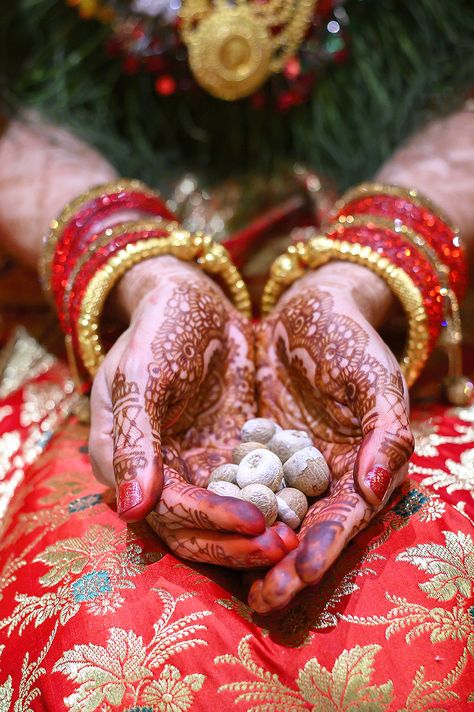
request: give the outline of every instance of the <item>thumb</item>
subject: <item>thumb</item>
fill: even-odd
[[[145,384],[139,380],[137,365],[124,355],[115,373],[111,388],[113,425],[112,429],[113,441],[113,467],[117,490],[117,512],[122,519],[129,522],[143,519],[156,505],[163,487],[163,472],[160,441],[160,433],[156,431],[156,422],[152,431],[150,422],[145,407]]]
[[[388,386],[376,396],[374,407],[362,417],[363,439],[356,460],[354,470],[354,480],[356,488],[368,503],[376,507],[380,506],[395,487],[401,483],[407,472],[407,464],[414,450],[414,438],[409,425],[409,405],[407,388],[402,376],[398,373],[393,375]]]

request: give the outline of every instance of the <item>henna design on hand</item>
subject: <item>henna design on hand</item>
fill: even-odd
[[[383,364],[369,349],[369,334],[359,322],[335,309],[333,297],[328,293],[314,288],[303,295],[298,295],[285,303],[270,321],[270,329],[267,333],[273,341],[274,353],[273,367],[277,369],[277,377],[290,399],[296,403],[303,426],[310,429],[330,463],[336,477],[340,477],[355,462],[355,446],[377,426],[383,412],[383,421],[396,428],[387,431],[380,445],[380,452],[387,456],[389,467],[395,471],[406,461],[413,451],[413,439],[410,432],[403,381],[393,357],[391,363]],[[260,389],[264,409],[269,389]],[[268,349],[268,343],[262,347]]]
[[[250,605],[262,613],[286,605],[296,593],[307,585],[319,581],[350,539],[368,524],[380,507],[371,505],[355,490],[354,469],[363,448],[366,454],[363,467],[367,465],[367,452],[375,453],[393,473],[391,488],[399,484],[404,474],[401,469],[413,452],[413,438],[410,431],[405,386],[395,359],[362,316],[353,319],[343,300],[336,302],[331,292],[308,286],[304,292],[284,296],[278,308],[259,328],[257,336],[257,383],[261,415],[274,418],[283,426],[311,430],[316,446],[321,449],[331,468],[333,479],[329,494],[310,506],[301,529],[299,547],[271,570],[264,579],[254,582],[249,597]]]
[[[147,467],[148,461],[142,446],[144,435],[137,422],[142,409],[139,386],[136,381],[128,381],[125,374],[121,369],[117,367],[111,389],[113,421],[114,454],[113,465],[118,486],[123,482],[135,479],[139,471]]]
[[[148,365],[148,378],[145,394],[145,407],[150,420],[155,447],[159,450],[161,441],[161,430],[169,428],[182,416],[187,405],[192,403],[206,375],[208,365],[215,351],[222,350],[223,330],[226,317],[223,304],[214,298],[210,290],[199,289],[195,286],[180,281],[176,285],[166,307],[165,318],[152,342],[153,361]]]

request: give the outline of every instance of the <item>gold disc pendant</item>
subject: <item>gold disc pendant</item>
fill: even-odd
[[[187,40],[190,65],[196,80],[203,88],[216,97],[231,101],[247,96],[257,90],[271,73],[272,43],[266,27],[255,21],[255,16],[246,5],[220,7],[202,19],[194,30],[190,31]]]

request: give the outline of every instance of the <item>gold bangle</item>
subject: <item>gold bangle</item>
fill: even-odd
[[[133,179],[122,179],[114,181],[108,182],[95,187],[83,193],[75,198],[65,206],[59,216],[51,221],[49,225],[49,231],[45,237],[38,267],[41,283],[44,291],[49,295],[50,292],[52,260],[57,243],[65,227],[85,203],[98,198],[105,193],[109,193],[127,191],[139,191],[151,196],[157,194],[140,181]]]
[[[423,368],[429,355],[429,343],[428,316],[425,309],[421,292],[408,274],[389,260],[367,246],[357,243],[351,243],[322,236],[311,237],[305,244],[301,242],[289,247],[286,252],[275,260],[271,268],[270,277],[265,287],[262,303],[262,313],[267,316],[285,290],[309,269],[315,269],[332,260],[342,260],[357,263],[366,267],[384,279],[402,305],[408,319],[408,336],[403,355],[400,361],[400,367],[409,387],[413,384]]]
[[[104,352],[100,337],[100,317],[107,298],[115,284],[126,271],[143,260],[162,255],[173,255],[186,261],[192,261],[206,272],[219,278],[227,289],[235,307],[246,316],[250,316],[251,312],[250,298],[244,282],[239,273],[231,261],[227,251],[223,246],[212,241],[210,237],[200,234],[192,234],[184,230],[176,229],[168,237],[140,240],[123,248],[113,255],[101,269],[97,271],[89,283],[81,300],[80,313],[77,326],[77,338],[80,357],[89,374],[94,377],[104,357]]]
[[[87,252],[82,254],[77,260],[69,275],[64,288],[63,307],[63,311],[66,316],[69,312],[69,303],[76,279],[84,266],[93,254],[111,242],[124,235],[131,235],[138,232],[150,232],[157,229],[161,229],[168,234],[162,236],[165,238],[170,236],[172,232],[178,229],[178,223],[157,218],[153,221],[129,221],[112,228],[105,229],[102,235],[101,235],[89,245]]]
[[[395,226],[393,220],[368,214],[342,215],[338,217],[338,222],[329,229],[328,235],[337,232],[337,224],[352,228],[371,226],[385,230],[390,230],[404,237],[414,248],[419,250],[430,264],[438,278],[442,300],[443,318],[446,325],[443,338],[446,344],[456,344],[462,342],[462,331],[459,306],[456,295],[450,286],[449,277],[449,268],[441,262],[436,251],[427,241],[424,237],[409,227],[403,224]]]
[[[376,182],[365,182],[349,190],[333,205],[328,216],[327,221],[333,221],[344,207],[350,203],[364,197],[378,195],[385,195],[405,199],[417,206],[428,210],[445,222],[455,235],[459,236],[459,230],[434,202],[414,189],[409,189],[402,186],[387,184]]]

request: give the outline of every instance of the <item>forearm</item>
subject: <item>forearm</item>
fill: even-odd
[[[63,129],[43,123],[37,117],[30,120],[15,120],[8,125],[0,140],[0,240],[5,249],[27,266],[36,269],[43,237],[51,220],[59,214],[65,204],[91,187],[115,179],[115,172],[111,165],[93,149]]]
[[[472,248],[474,240],[474,173],[472,167],[474,163],[474,112],[467,109],[433,122],[418,132],[390,158],[378,173],[377,178],[386,183],[392,183],[416,189],[432,200],[460,229],[465,244]]]
[[[389,159],[376,176],[377,180],[416,189],[429,198],[459,227],[465,243],[472,246],[474,239],[474,175],[472,168],[474,161],[474,112],[465,110],[432,123],[416,134]],[[305,288],[310,283],[335,292],[342,298],[351,298],[369,322],[376,328],[382,323],[394,302],[394,298],[387,284],[379,277],[363,266],[342,262],[332,262],[299,281],[299,288]]]
[[[394,298],[390,289],[384,280],[364,266],[348,262],[340,262],[336,261],[326,264],[313,272],[309,272],[294,284],[295,291],[304,291],[312,287],[317,287],[338,296],[339,299],[354,303],[357,308],[374,328],[378,328],[383,322],[394,303]]]

